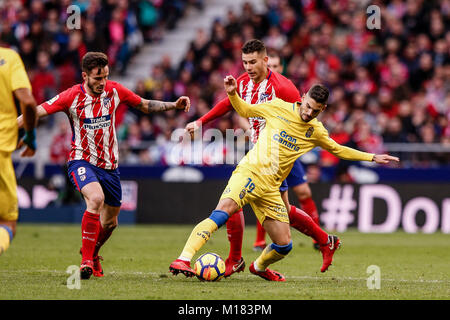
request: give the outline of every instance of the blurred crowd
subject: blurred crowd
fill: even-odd
[[[258,14],[248,2],[239,14],[229,9],[224,17],[215,19],[211,30],[199,29],[184,58],[179,65],[174,65],[169,56],[162,57],[160,64],[153,67],[147,79],[139,79],[135,92],[145,98],[172,101],[183,94],[190,97],[192,106],[189,113],[174,111],[146,116],[129,108],[123,107],[118,125],[122,162],[156,165],[172,164],[171,159],[176,158],[179,163],[190,163],[174,155],[174,149],[173,132],[206,113],[226,95],[223,89],[223,77],[228,74],[239,76],[243,71],[241,60],[241,47],[245,41],[254,38],[262,39],[269,50],[277,52],[282,57],[283,72],[304,94],[312,84],[319,82],[326,84],[331,92],[328,107],[320,118],[335,141],[369,152],[377,153],[392,150],[386,147],[393,143],[420,143],[450,145],[450,0],[430,1],[416,0],[366,1],[337,0],[297,1],[283,0],[265,0],[266,11]],[[156,41],[161,28],[173,28],[188,2],[202,6],[202,1],[77,1],[84,5],[82,31],[69,33],[61,21],[69,1],[24,1],[4,0],[5,6],[0,6],[1,25],[1,41],[17,46],[32,76],[35,93],[40,101],[78,80],[79,72],[73,72],[71,78],[65,74],[70,68],[79,67],[79,59],[86,50],[100,50],[108,53],[117,71],[126,73],[127,59],[142,41]],[[415,153],[389,151],[401,157],[403,165],[424,166],[448,164],[450,153],[423,152],[419,149]],[[217,128],[225,135],[226,129],[240,129],[239,118],[234,111],[209,124],[202,129]],[[380,8],[381,29],[368,29],[366,8],[374,4]],[[323,166],[338,165],[338,159],[326,152],[315,150],[316,159],[310,162]],[[213,158],[220,164],[227,151],[210,148],[202,162],[208,165]],[[49,74],[58,69],[59,80]]]
[[[152,99],[172,100],[181,95],[188,95],[192,101],[192,108],[189,114],[172,113],[144,118],[135,115],[129,122],[123,136],[125,153],[138,162],[167,164],[167,149],[171,132],[200,117],[224,97],[223,78],[226,74],[240,75],[243,71],[241,60],[241,47],[245,41],[254,38],[262,39],[269,50],[277,52],[282,58],[283,72],[304,94],[313,83],[323,82],[332,90],[328,107],[320,118],[336,141],[368,152],[388,152],[401,157],[403,165],[430,166],[450,163],[450,153],[421,152],[421,147],[415,152],[399,152],[385,148],[393,143],[420,143],[450,145],[450,1],[422,1],[418,0],[373,2],[339,0],[310,1],[266,0],[266,13],[256,14],[249,3],[244,5],[242,15],[229,10],[225,19],[216,19],[210,35],[200,29],[180,65],[174,67],[168,57],[163,58],[160,65],[155,66],[148,78],[140,80],[135,91],[143,96]],[[381,29],[369,30],[366,26],[367,17],[366,9],[369,4],[377,4],[381,10]],[[240,127],[236,113],[231,113],[203,128],[236,129]],[[340,160],[323,150],[311,161],[323,166],[336,166]],[[135,148],[143,141],[144,149]]]
[[[126,70],[130,58],[147,42],[158,41],[163,36],[164,30],[174,28],[189,3],[201,4],[201,1],[177,0],[80,0],[76,1],[66,0],[0,0],[0,45],[11,47],[20,53],[31,80],[34,94],[38,103],[45,101],[81,80],[80,60],[87,51],[99,51],[107,53],[112,71],[123,74]]]

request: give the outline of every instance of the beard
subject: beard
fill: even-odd
[[[100,86],[94,86],[88,79],[87,84],[87,85],[91,91],[95,94],[99,95],[103,93],[104,89],[104,87]]]

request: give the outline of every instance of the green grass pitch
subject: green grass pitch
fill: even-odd
[[[247,264],[245,271],[217,282],[202,282],[194,278],[186,278],[182,275],[174,276],[168,272],[168,266],[179,254],[193,226],[155,225],[119,226],[101,251],[105,277],[81,281],[81,289],[69,289],[67,285],[70,274],[65,272],[71,264],[78,266],[80,262],[80,225],[71,225],[18,224],[17,235],[8,251],[0,257],[0,300],[54,299],[175,300],[231,300],[368,299],[450,299],[450,236],[442,233],[430,234],[408,234],[401,232],[390,234],[362,234],[354,230],[339,234],[344,244],[336,253],[334,262],[327,273],[319,273],[322,260],[320,253],[314,250],[310,239],[294,230],[292,234],[294,246],[290,254],[272,267],[285,275],[288,280],[283,283],[268,282],[249,273],[248,266],[259,254],[251,250],[256,231],[252,225],[245,229],[243,255]],[[202,249],[196,257],[205,252],[215,252],[225,258],[229,252],[225,228],[220,228]],[[378,266],[380,271],[380,289],[369,289],[367,268],[372,265]]]

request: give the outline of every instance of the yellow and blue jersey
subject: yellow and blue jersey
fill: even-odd
[[[27,88],[32,89],[22,61],[19,55],[14,51],[10,49],[0,47],[0,199],[2,199],[2,205],[0,208],[0,220],[13,221],[17,220],[18,216],[18,207],[16,179],[12,162],[10,155],[16,148],[18,136],[17,111],[15,106],[13,92],[18,89]],[[6,246],[2,249],[6,250]]]
[[[17,143],[18,136],[17,115],[14,99],[13,92],[18,89],[25,88],[31,89],[31,85],[20,56],[12,49],[0,47],[0,151],[7,152],[11,152],[15,150]]]
[[[247,103],[236,94],[228,98],[237,112],[243,117],[261,117],[266,119],[266,128],[262,131],[256,144],[239,163],[237,167],[243,167],[255,174],[267,187],[278,189],[283,180],[287,177],[296,159],[317,146],[322,148],[342,159],[360,161],[371,161],[375,155],[340,145],[330,138],[328,132],[320,121],[316,119],[306,122],[302,120],[299,110],[300,104],[286,102],[280,99],[275,99],[269,102],[253,105]]]

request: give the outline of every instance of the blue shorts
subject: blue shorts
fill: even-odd
[[[68,162],[68,174],[72,183],[80,193],[83,187],[89,183],[93,182],[97,182],[101,185],[105,198],[104,203],[111,206],[117,207],[121,207],[122,193],[120,178],[120,173],[118,169],[112,170],[108,170],[96,167],[84,160],[74,160]]]
[[[299,158],[294,163],[293,167],[288,176],[282,183],[279,189],[281,193],[287,190],[289,186],[293,187],[303,183],[307,182],[307,180],[305,172],[302,164]]]

